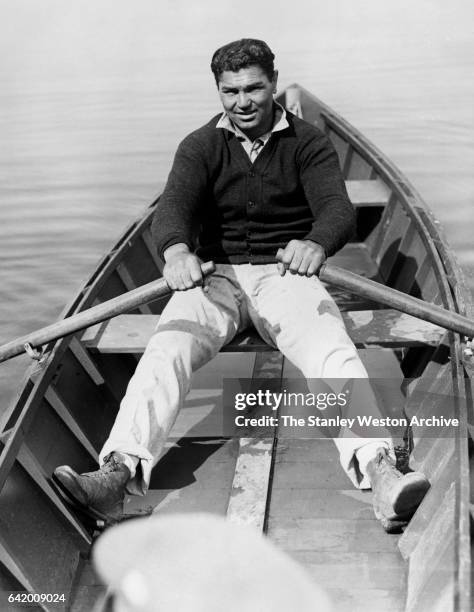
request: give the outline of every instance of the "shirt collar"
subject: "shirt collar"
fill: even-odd
[[[269,139],[272,133],[284,130],[289,127],[286,110],[278,102],[274,102],[275,106],[281,111],[281,115],[279,119],[275,119],[275,123],[270,131],[260,136],[259,138],[264,144]],[[240,139],[250,140],[238,127],[233,124],[226,112],[223,112],[216,125],[216,128],[226,129],[234,134]]]

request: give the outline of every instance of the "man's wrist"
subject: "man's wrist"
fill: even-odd
[[[307,242],[310,243],[315,246],[319,247],[322,251],[324,255],[325,258],[327,258],[327,256],[325,248],[319,243],[313,240],[309,239],[304,239],[303,242]]]
[[[190,249],[186,243],[177,243],[172,245],[165,250],[163,254],[163,257],[166,263],[172,257],[180,253],[186,253],[186,254],[190,253]]]

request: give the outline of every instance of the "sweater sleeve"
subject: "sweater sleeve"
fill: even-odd
[[[203,152],[197,133],[192,133],[183,140],[178,147],[166,185],[157,205],[152,222],[151,230],[153,239],[159,255],[163,259],[164,250],[177,243],[185,243],[193,251],[195,247],[195,222],[196,213],[205,193],[208,182],[207,178],[208,173]]]
[[[313,214],[314,221],[310,231],[304,238],[320,244],[325,250],[327,256],[331,256],[343,246],[355,232],[355,212],[347,194],[343,177],[340,168],[337,154],[327,137],[322,134],[314,134],[311,138],[306,139],[300,151],[300,179],[308,202]]]

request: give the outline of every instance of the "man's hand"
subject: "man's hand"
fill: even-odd
[[[203,285],[203,278],[201,270],[201,261],[197,256],[190,252],[186,244],[180,243],[167,248],[164,254],[164,258],[166,263],[163,271],[163,275],[171,289],[181,291]]]
[[[326,257],[325,252],[322,246],[310,240],[291,240],[284,249],[278,249],[276,256],[278,263],[278,269],[282,277],[288,269],[292,274],[297,274],[310,277],[317,274]]]

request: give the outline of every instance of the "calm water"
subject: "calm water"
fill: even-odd
[[[131,2],[106,0],[96,4],[83,0],[67,4],[58,0],[18,0],[0,4],[0,225],[1,343],[55,320],[123,228],[160,192],[179,139],[220,110],[208,65],[214,48],[243,35],[265,38],[276,53],[282,87],[296,81],[322,98],[362,131],[401,168],[442,221],[448,237],[473,285],[474,249],[472,245],[474,141],[473,23],[474,6],[471,0],[416,2],[417,16],[409,0],[367,0],[362,3],[340,0],[331,3],[299,0],[286,8],[271,2],[228,1],[192,3],[143,0]],[[21,357],[0,366],[0,413],[11,401],[28,360]]]

